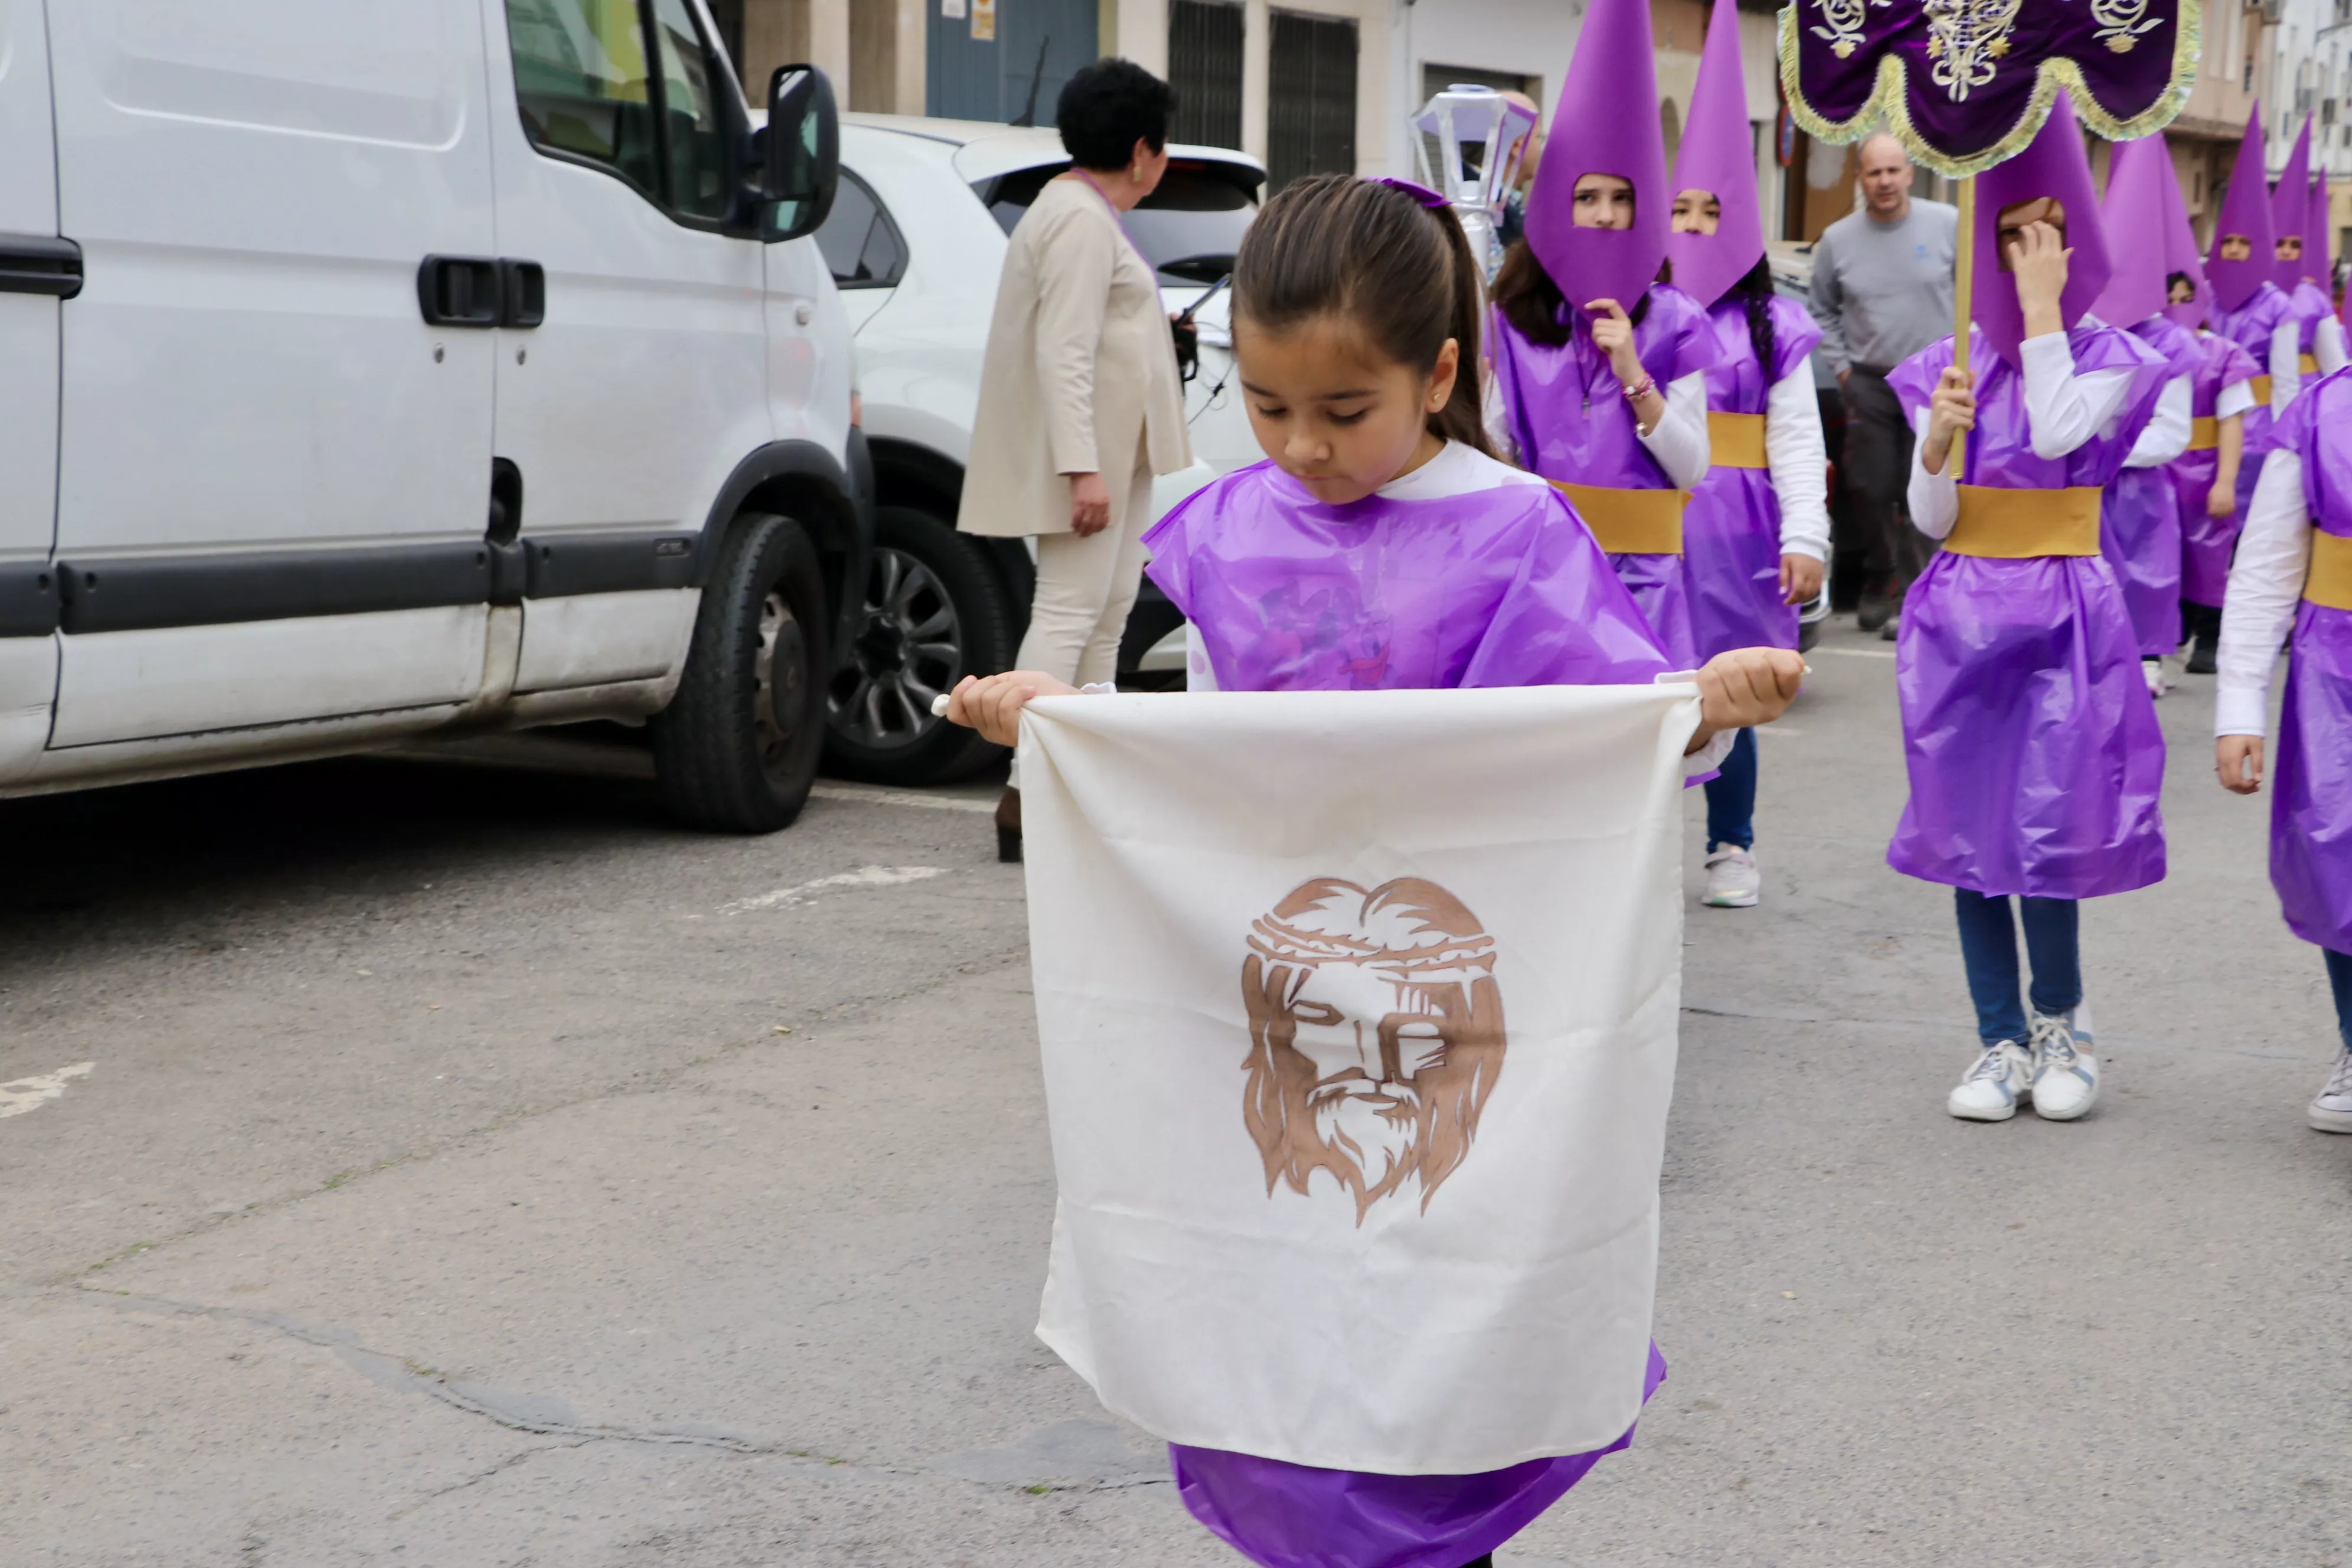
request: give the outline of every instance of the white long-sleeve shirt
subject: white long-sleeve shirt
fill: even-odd
[[[1826,562],[1831,538],[1831,522],[1826,509],[1826,453],[1818,402],[1809,359],[1801,358],[1789,374],[1769,388],[1765,418],[1768,469],[1780,509],[1780,548],[1782,554],[1799,554]]]
[[[2314,356],[2323,376],[2341,368],[2348,362],[2342,323],[2332,315],[2322,320],[2315,329]]]
[[[1381,487],[1376,493],[1386,500],[1431,500],[1508,486],[1547,484],[1540,478],[1484,455],[1461,443],[1449,441],[1429,462]],[[1214,691],[1219,689],[1213,668],[1192,626],[1186,623],[1187,691]],[[1717,772],[1737,736],[1737,731],[1718,731],[1704,747],[1685,758],[1685,777]],[[1696,671],[1675,671],[1656,676],[1658,684],[1695,679]],[[1088,692],[1116,690],[1115,686],[1084,687]]]
[[[2263,461],[2230,571],[2216,664],[2216,735],[2264,735],[2266,728],[2268,692],[2280,649],[2295,616],[2309,564],[2313,527],[2307,512],[2300,458],[2292,449],[2273,448]]]
[[[2076,374],[2065,334],[2047,333],[2022,341],[2019,353],[2030,441],[2034,454],[2048,460],[2067,455],[2096,436],[2112,435],[2133,377],[2126,368]],[[1948,535],[1958,516],[1958,482],[1948,458],[1941,473],[1929,473],[1925,467],[1929,411],[1923,406],[1915,416],[1916,456],[1906,490],[1911,518],[1922,532],[1939,540]]]
[[[2186,451],[2192,431],[2193,390],[2191,375],[2182,374],[2166,382],[2156,408],[2126,460],[2126,468],[2149,468],[2169,462]]]
[[[2271,409],[2274,415],[2284,413],[2300,390],[2300,332],[2296,322],[2290,317],[2274,328],[2268,358],[2268,371],[2272,380]]]

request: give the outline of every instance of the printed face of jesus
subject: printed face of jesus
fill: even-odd
[[[1322,965],[1306,972],[1291,1006],[1297,1026],[1291,1044],[1314,1068],[1315,1081],[1308,1094],[1318,1135],[1325,1144],[1348,1148],[1367,1177],[1374,1182],[1391,1172],[1402,1173],[1417,1160],[1422,1103],[1419,1079],[1424,1069],[1443,1065],[1447,1048],[1444,1018],[1421,1009],[1412,988],[1361,964]]]

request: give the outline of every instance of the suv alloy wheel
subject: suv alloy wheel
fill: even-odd
[[[938,784],[969,774],[1001,754],[1000,749],[930,713],[931,699],[968,675],[994,673],[1009,667],[1015,649],[1005,595],[980,544],[925,512],[900,506],[879,507],[860,630],[830,686],[828,759],[842,771],[881,783],[903,785]]]

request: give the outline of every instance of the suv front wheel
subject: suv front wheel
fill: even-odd
[[[1007,668],[1016,650],[1004,594],[979,543],[945,523],[909,507],[879,507],[859,633],[830,684],[828,758],[840,771],[888,784],[920,785],[949,782],[972,773],[1000,753],[1000,748],[930,713],[931,700],[967,675],[985,675]]]
[[[740,518],[730,532],[701,600],[687,664],[676,699],[650,724],[660,795],[672,816],[688,826],[712,831],[762,834],[788,826],[802,811],[815,776],[824,739],[826,609],[818,557],[802,525],[786,517],[752,513]]]

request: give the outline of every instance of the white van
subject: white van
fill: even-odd
[[[814,241],[833,194],[838,139],[830,85],[808,67],[778,71],[759,140],[702,0],[0,0],[0,795],[28,794],[374,748],[404,737],[594,719],[649,721],[665,798],[680,819],[714,829],[772,830],[798,813],[821,753],[833,650],[847,647],[873,531],[869,469],[854,416],[850,325]]]

